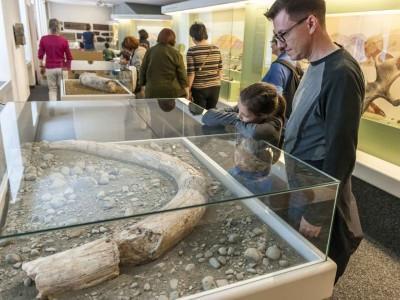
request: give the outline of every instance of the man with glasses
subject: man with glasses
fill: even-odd
[[[271,65],[268,71],[262,80],[263,82],[270,83],[276,86],[279,93],[283,95],[286,101],[286,111],[285,115],[287,121],[291,113],[292,109],[292,101],[295,93],[300,82],[301,76],[304,74],[300,66],[296,64],[296,62],[292,61],[283,48],[278,47],[278,43],[276,38],[274,38],[270,41],[272,53],[277,56],[277,59],[271,63]]]
[[[326,30],[325,23],[326,6],[324,0],[276,0],[265,15],[274,24],[274,35],[278,42],[278,46],[284,49],[292,60],[307,59],[310,63],[309,68],[304,75],[293,100],[293,111],[287,123],[285,133],[284,150],[289,153],[340,180],[339,192],[337,196],[337,204],[331,236],[331,241],[328,254],[336,263],[338,267],[335,281],[343,274],[351,255],[357,248],[362,238],[362,232],[356,202],[351,190],[351,176],[355,163],[358,130],[365,90],[365,84],[361,69],[353,57],[339,45],[334,43],[330,38]],[[299,220],[299,232],[308,237],[317,237],[321,231],[321,224],[317,224],[318,216],[309,211],[313,208],[309,206]]]

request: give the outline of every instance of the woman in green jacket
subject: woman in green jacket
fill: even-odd
[[[165,28],[159,33],[156,45],[147,50],[142,63],[140,75],[140,83],[142,87],[144,87],[145,98],[167,98],[188,97],[189,92],[186,71],[182,56],[177,49],[174,48],[176,37],[175,33],[171,29]]]

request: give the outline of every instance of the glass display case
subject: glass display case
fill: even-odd
[[[1,113],[0,122],[2,132],[0,226],[0,265],[0,296],[6,299],[31,299],[39,292],[40,297],[55,296],[59,299],[227,299],[261,299],[270,298],[322,299],[331,296],[336,266],[326,257],[338,183],[339,182],[265,142],[247,139],[224,128],[204,126],[201,122],[203,109],[182,99],[132,99],[134,100],[8,103]],[[303,217],[321,227],[317,237],[307,239],[298,232],[299,220]]]
[[[73,60],[71,64],[71,70],[67,72],[63,72],[60,91],[61,95],[61,100],[80,100],[103,99],[107,100],[114,99],[129,99],[135,96],[133,93],[136,87],[137,79],[137,72],[135,66],[130,66],[126,69],[122,69],[117,61],[85,61]],[[87,72],[92,73],[102,78],[112,79],[117,85],[117,90],[113,93],[103,91],[87,86],[82,85],[79,80],[80,75]]]
[[[186,1],[186,2],[163,6],[164,12],[173,16],[173,22],[172,27],[178,33],[176,42],[188,48],[194,45],[189,36],[189,29],[192,24],[196,22],[201,22],[206,26],[208,33],[210,43],[219,47],[222,56],[223,70],[223,78],[221,84],[220,98],[232,102],[237,102],[241,90],[252,83],[260,81],[262,77],[267,40],[267,31],[268,23],[263,15],[267,8],[266,4],[261,2],[242,2],[237,3],[233,2],[228,4],[213,3],[213,6],[209,6],[210,3],[204,1],[204,7],[198,7],[202,5],[202,1]],[[188,10],[191,2],[197,8]],[[182,5],[182,11],[180,11],[179,5]]]

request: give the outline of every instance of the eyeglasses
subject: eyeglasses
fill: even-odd
[[[303,22],[308,19],[308,16],[303,18],[297,22],[289,28],[286,30],[279,33],[274,33],[274,35],[273,37],[282,43],[286,43],[286,41],[285,36],[294,28],[298,25],[302,23]]]

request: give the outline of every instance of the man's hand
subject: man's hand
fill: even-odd
[[[321,231],[322,226],[315,226],[311,224],[303,217],[302,216],[299,228],[299,232],[305,236],[306,237],[318,237]]]

